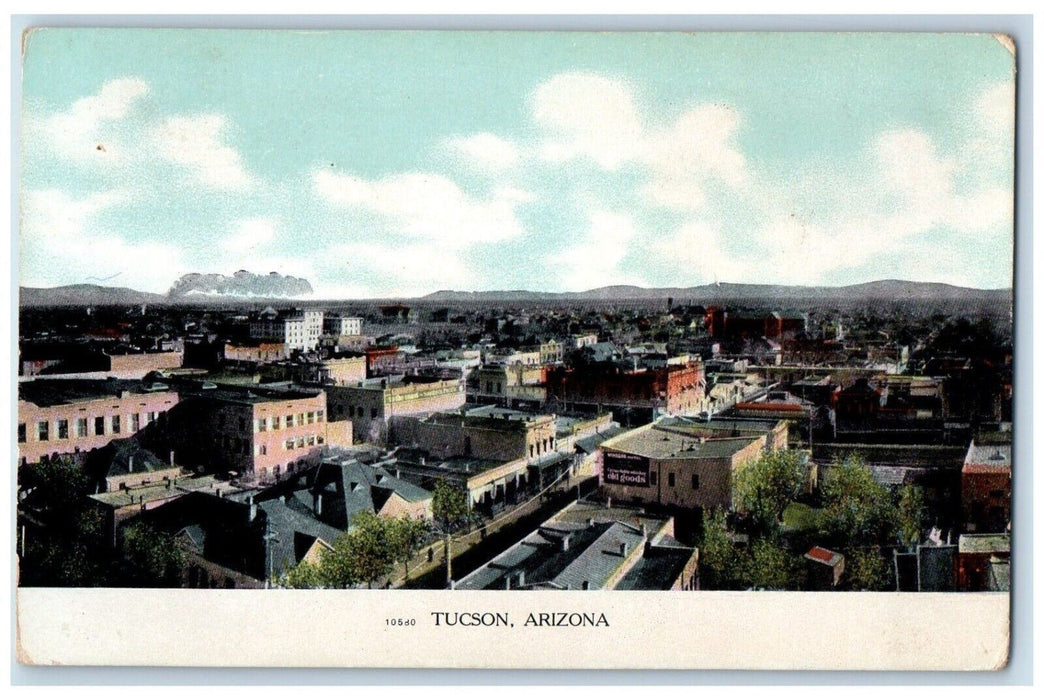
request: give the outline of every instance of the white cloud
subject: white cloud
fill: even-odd
[[[615,170],[626,164],[638,165],[649,173],[650,179],[640,190],[648,203],[670,209],[694,212],[702,207],[707,199],[703,188],[709,180],[718,180],[732,187],[740,187],[748,181],[746,158],[732,143],[740,122],[739,112],[727,105],[701,104],[688,109],[672,122],[660,122],[643,116],[630,86],[601,76],[586,74],[568,73],[555,76],[537,88],[532,103],[533,118],[547,133],[538,150],[544,159],[555,162],[589,158],[606,170]]]
[[[181,250],[171,244],[147,241],[133,243],[97,227],[97,216],[107,209],[126,200],[122,192],[103,192],[76,199],[61,190],[30,190],[24,194],[21,204],[21,284],[50,286],[64,284],[91,282],[112,286],[125,286],[144,291],[164,292],[170,280],[185,272]]]
[[[366,289],[365,293],[356,296],[413,296],[427,294],[438,288],[452,287],[468,289],[473,288],[474,272],[460,259],[458,251],[441,245],[429,243],[414,243],[403,245],[389,245],[371,242],[359,242],[337,245],[331,254],[345,261],[349,276],[356,270],[367,270],[379,279],[378,283]],[[358,289],[356,285],[347,285],[351,289]]]
[[[608,285],[627,284],[642,285],[643,281],[629,272],[621,269],[620,265],[631,251],[638,232],[632,219],[628,215],[607,211],[594,211],[589,214],[589,224],[587,232],[579,242],[549,257],[548,264],[561,274],[559,288],[569,291],[582,291]]]
[[[128,148],[121,123],[148,92],[148,85],[142,80],[133,76],[112,80],[104,84],[98,93],[79,99],[66,110],[42,119],[39,125],[41,132],[37,137],[44,145],[63,157],[78,161],[111,161],[126,157]],[[37,126],[30,116],[27,126],[31,133]]]
[[[167,161],[186,168],[196,180],[208,186],[224,190],[242,190],[250,188],[254,183],[254,178],[245,170],[240,153],[226,143],[225,138],[227,118],[219,114],[169,117],[153,129],[151,140],[159,156]]]
[[[330,204],[358,209],[380,218],[392,232],[439,243],[449,247],[459,247],[479,242],[500,241],[514,238],[523,231],[515,215],[517,206],[531,196],[520,190],[510,188],[498,189],[490,199],[478,199],[468,196],[451,180],[441,175],[422,173],[404,173],[373,181],[323,170],[313,173],[313,184],[316,194]]]
[[[242,254],[262,246],[274,239],[276,229],[275,224],[272,220],[263,218],[257,218],[239,221],[233,234],[219,243],[220,248],[228,253]]]
[[[521,157],[520,149],[513,143],[488,132],[484,132],[465,137],[457,137],[449,139],[444,145],[453,153],[479,169],[497,171],[509,168],[517,164]]]
[[[567,73],[554,76],[536,89],[532,99],[532,114],[537,124],[549,132],[548,138],[539,149],[547,160],[558,162],[587,156],[604,168],[612,170],[638,156],[641,151],[642,127],[631,89],[623,84],[598,75],[582,73]]]

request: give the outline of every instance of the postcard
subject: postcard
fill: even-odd
[[[504,668],[989,670],[1004,668],[1009,654],[1012,516],[1015,43],[1007,36],[949,33],[343,31],[33,28],[22,37],[17,362],[17,652],[21,663],[51,665]]]

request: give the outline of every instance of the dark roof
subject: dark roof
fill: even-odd
[[[670,587],[680,576],[686,564],[693,555],[693,549],[680,546],[659,546],[655,545],[646,549],[643,557],[629,570],[614,589],[619,590],[664,590]],[[658,545],[668,544],[662,541]]]
[[[167,385],[150,382],[146,383],[136,380],[113,379],[100,380],[78,379],[35,379],[31,381],[19,382],[18,389],[19,399],[44,407],[63,405],[108,398],[119,398],[122,392],[137,394],[169,390]]]
[[[276,577],[298,563],[317,538],[331,545],[343,532],[293,508],[279,499],[259,503],[258,507],[267,515],[270,537],[266,555],[270,558],[270,569]]]

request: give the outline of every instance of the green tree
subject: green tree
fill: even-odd
[[[443,527],[448,529],[464,518],[468,514],[467,494],[463,489],[450,483],[444,479],[439,479],[434,486],[432,501],[432,512],[434,517]]]
[[[348,578],[367,583],[367,587],[371,587],[374,582],[390,573],[395,561],[395,555],[389,535],[389,520],[368,512],[361,512],[352,519],[352,528],[338,539],[339,546],[335,543],[335,552],[344,557],[343,568],[349,573]]]
[[[901,543],[906,546],[915,545],[921,541],[921,535],[927,523],[928,514],[924,499],[923,489],[917,486],[906,485],[901,488],[897,512],[897,525],[898,533]]]
[[[876,482],[871,472],[858,457],[848,457],[843,463],[829,467],[822,486],[824,504],[821,514],[821,537],[833,545],[842,548],[856,546],[870,546],[890,543],[896,528],[897,514],[887,489]]]
[[[881,591],[887,589],[891,581],[888,563],[879,547],[854,549],[846,559],[845,572],[848,588],[858,591]]]
[[[776,539],[760,538],[753,543],[749,558],[745,561],[744,581],[747,585],[770,590],[800,590],[804,583],[804,568],[802,560],[792,554]]]
[[[325,564],[326,557],[321,555],[319,561],[315,563],[304,561],[284,572],[278,581],[277,585],[284,588],[305,589],[328,588],[339,587],[334,584],[333,578]]]
[[[427,522],[404,515],[391,520],[387,524],[387,536],[394,560],[404,564],[404,575],[408,580],[409,574],[409,561],[419,549],[430,529]]]
[[[804,469],[800,453],[788,449],[764,453],[740,466],[735,473],[733,499],[738,513],[749,515],[756,529],[766,533],[773,533],[779,530],[785,507],[799,494],[804,478]]]
[[[157,530],[148,524],[139,522],[125,528],[123,536],[123,557],[131,584],[144,587],[175,586],[180,584],[182,570],[185,563],[184,555],[172,535]]]
[[[703,534],[699,549],[699,565],[701,573],[701,588],[709,590],[731,589],[736,587],[743,564],[743,555],[732,541],[727,525],[724,511],[719,508],[711,512],[705,511],[703,515]]]

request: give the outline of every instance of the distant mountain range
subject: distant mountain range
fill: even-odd
[[[86,284],[71,285],[52,288],[20,287],[20,306],[138,305],[142,304],[226,302],[239,300],[278,301],[297,298],[314,293],[311,284],[305,279],[273,273],[261,275],[241,270],[231,275],[191,273],[183,276],[176,281],[166,295],[142,292],[127,288],[108,287]]]
[[[892,280],[882,280],[845,286],[800,286],[720,283],[689,287],[647,288],[623,285],[602,287],[580,292],[551,293],[515,290],[510,291],[467,292],[450,290],[438,291],[421,298],[426,301],[453,302],[475,301],[482,302],[508,301],[601,300],[601,301],[663,299],[670,297],[677,301],[758,300],[818,299],[829,300],[856,299],[879,300],[897,299],[918,300],[938,300],[1011,299],[1011,288],[982,290],[939,283]]]
[[[646,288],[634,286],[607,286],[580,292],[536,292],[517,290],[470,292],[445,290],[419,297],[417,301],[444,303],[458,302],[595,301],[673,299],[679,302],[691,301],[702,303],[723,301],[854,300],[994,301],[1011,302],[1011,288],[981,290],[939,283],[882,280],[846,286],[796,286],[722,283],[688,287]],[[139,292],[131,289],[84,285],[74,285],[52,288],[20,287],[20,305],[25,306],[112,305],[135,305],[145,303],[201,303],[243,300],[262,301],[286,301],[312,294],[312,288],[308,280],[275,274],[261,275],[240,271],[231,276],[208,274],[192,274],[181,277],[166,295]]]

